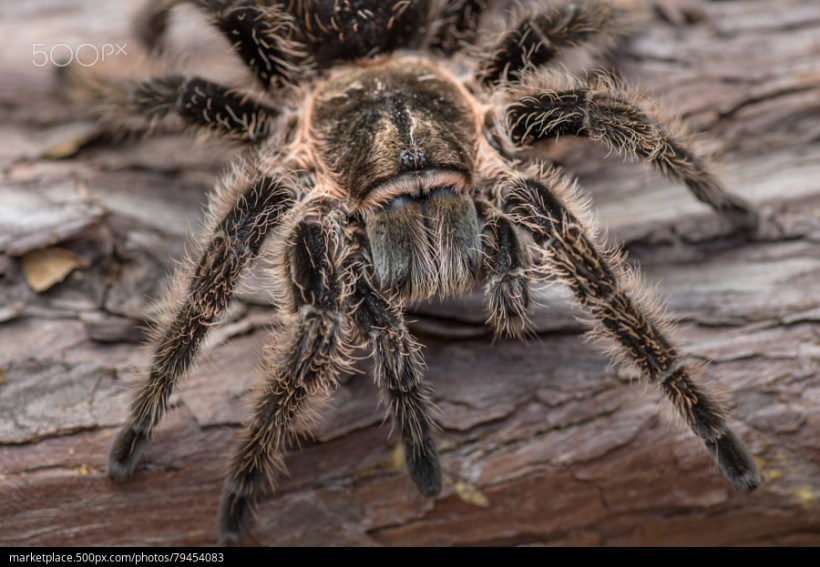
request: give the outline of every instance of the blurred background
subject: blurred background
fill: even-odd
[[[460,300],[412,307],[412,330],[422,343],[437,406],[446,489],[435,501],[420,497],[406,474],[396,435],[384,421],[366,360],[356,364],[361,372],[345,378],[319,429],[287,457],[289,473],[261,503],[246,544],[272,545],[820,545],[820,74],[820,4],[812,0],[667,1],[646,2],[652,20],[608,60],[630,84],[638,85],[686,122],[713,154],[727,186],[759,206],[765,222],[753,240],[739,237],[682,186],[666,182],[642,164],[625,163],[586,143],[568,146],[563,165],[579,176],[612,240],[621,241],[682,323],[678,340],[695,356],[712,361],[707,374],[725,391],[733,426],[755,453],[765,484],[752,495],[738,495],[724,482],[697,440],[677,425],[658,391],[640,384],[583,340],[584,328],[562,289],[545,289],[532,316],[536,336],[528,341],[493,340],[485,327],[481,291]],[[131,25],[144,2],[88,0],[4,0],[0,5],[0,493],[0,545],[212,545],[223,469],[248,411],[247,389],[257,380],[256,363],[275,317],[260,270],[253,272],[223,326],[211,333],[206,357],[172,399],[172,407],[131,482],[117,487],[104,475],[105,456],[117,426],[125,419],[128,383],[145,375],[144,330],[165,276],[184,252],[186,236],[198,226],[209,190],[240,148],[175,133],[130,140],[113,139],[66,101],[57,83],[57,66],[73,55],[94,73],[150,73]],[[182,7],[171,20],[171,66],[225,81],[248,80],[225,40],[196,11]]]

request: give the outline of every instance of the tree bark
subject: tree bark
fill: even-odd
[[[660,3],[653,20],[614,57],[619,73],[665,103],[709,144],[728,186],[757,205],[765,219],[758,235],[750,241],[733,235],[728,226],[677,184],[666,182],[643,165],[622,162],[587,144],[569,151],[564,165],[578,174],[611,238],[625,243],[631,258],[681,321],[678,341],[687,352],[711,362],[705,375],[725,391],[732,425],[756,456],[764,484],[751,495],[736,494],[721,477],[699,442],[677,424],[658,390],[641,385],[584,340],[584,327],[564,290],[548,288],[532,315],[536,338],[493,342],[485,326],[481,294],[412,309],[413,331],[423,345],[441,428],[437,436],[446,480],[442,496],[428,500],[418,494],[404,470],[397,438],[384,418],[366,361],[357,364],[361,372],[345,378],[317,431],[286,457],[289,474],[260,503],[247,543],[265,545],[820,545],[820,77],[820,4],[807,0],[725,2]],[[207,545],[215,543],[215,514],[225,466],[248,412],[248,388],[257,381],[256,363],[275,317],[259,273],[250,274],[250,284],[206,346],[207,356],[173,397],[171,408],[131,482],[116,486],[104,474],[107,449],[127,410],[127,385],[143,376],[148,358],[142,329],[168,270],[182,256],[187,231],[198,224],[207,193],[237,149],[170,135],[143,140],[86,142],[97,134],[95,125],[79,121],[60,96],[52,65],[41,68],[32,63],[32,44],[123,44],[138,57],[128,29],[132,7],[95,0],[71,0],[58,13],[20,1],[0,7],[2,83],[0,87],[0,499],[0,545]],[[186,21],[174,36],[191,49],[213,44],[201,21]],[[35,250],[63,249],[45,263]]]

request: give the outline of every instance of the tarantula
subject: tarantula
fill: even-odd
[[[696,379],[699,370],[667,338],[668,326],[619,254],[598,238],[571,177],[552,164],[532,158],[540,142],[570,136],[586,137],[625,156],[642,159],[670,178],[679,180],[739,230],[752,231],[757,223],[755,211],[742,199],[727,192],[679,131],[653,117],[641,101],[610,79],[577,79],[555,65],[565,50],[588,45],[602,52],[634,28],[632,8],[603,0],[535,3],[506,16],[506,29],[491,43],[478,40],[478,30],[500,11],[482,0],[318,1],[188,0],[209,15],[266,90],[266,96],[252,96],[195,76],[168,75],[139,81],[99,79],[84,84],[92,112],[114,129],[146,129],[173,122],[246,142],[252,149],[222,180],[212,198],[198,257],[179,270],[169,298],[172,309],[157,333],[150,375],[134,393],[129,419],[113,442],[107,467],[109,476],[119,482],[130,477],[178,381],[188,371],[206,334],[225,311],[244,270],[262,253],[274,258],[273,279],[284,322],[264,356],[265,383],[259,391],[255,412],[227,474],[218,515],[219,542],[236,545],[245,534],[259,490],[282,466],[283,452],[298,423],[310,416],[311,403],[332,393],[355,345],[372,348],[376,378],[403,441],[409,475],[423,495],[434,496],[443,488],[427,387],[422,380],[423,359],[402,315],[403,304],[435,296],[451,296],[483,282],[488,300],[488,323],[499,335],[521,332],[534,277],[554,277],[569,287],[581,309],[594,321],[593,334],[610,342],[617,358],[636,367],[648,381],[658,385],[710,454],[727,480],[742,492],[760,484],[754,458],[725,423],[725,411]],[[184,0],[151,0],[141,20],[140,34],[150,45],[160,45],[170,9]]]

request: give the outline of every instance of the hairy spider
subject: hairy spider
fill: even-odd
[[[748,203],[725,191],[704,160],[672,126],[659,122],[641,100],[609,78],[579,79],[556,67],[564,50],[585,46],[604,51],[634,27],[632,8],[603,0],[533,3],[501,16],[502,8],[484,0],[316,1],[188,0],[207,13],[267,91],[255,97],[195,76],[169,75],[140,81],[99,79],[81,85],[94,114],[114,129],[139,130],[177,123],[247,142],[251,150],[222,180],[211,199],[207,223],[196,258],[179,270],[168,299],[172,307],[157,334],[149,377],[134,393],[129,419],[113,442],[107,472],[116,482],[130,477],[178,381],[191,366],[206,333],[224,313],[244,269],[262,253],[274,256],[273,279],[284,322],[264,356],[265,375],[253,416],[227,475],[218,516],[219,541],[236,545],[245,534],[259,490],[282,466],[283,453],[297,423],[310,416],[310,403],[333,392],[356,344],[371,347],[376,377],[403,441],[409,475],[424,496],[439,494],[442,482],[419,346],[409,333],[401,311],[406,302],[461,293],[479,282],[485,286],[491,327],[500,335],[521,333],[534,277],[555,277],[569,287],[581,309],[594,321],[593,335],[609,341],[617,358],[636,367],[648,381],[658,385],[710,454],[727,480],[742,492],[754,489],[760,481],[753,457],[726,424],[724,410],[696,379],[699,370],[667,338],[669,325],[618,254],[599,238],[571,177],[556,166],[533,158],[541,141],[571,136],[584,136],[623,155],[644,160],[668,177],[679,180],[739,230],[753,230],[758,218]],[[155,47],[161,42],[169,11],[184,0],[152,0],[140,21],[140,36]],[[478,41],[479,31],[505,25],[492,42]]]

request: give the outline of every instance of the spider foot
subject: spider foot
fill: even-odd
[[[709,205],[720,215],[729,222],[736,230],[746,233],[754,233],[759,224],[759,214],[753,205],[740,196],[727,192],[714,177],[697,170],[686,181],[688,186],[699,200]]]
[[[147,432],[134,430],[133,426],[126,425],[119,433],[112,444],[107,463],[107,475],[116,482],[125,482],[131,477],[135,468],[144,449],[148,444],[150,437]]]
[[[736,229],[745,233],[754,233],[758,226],[760,221],[758,212],[746,201],[733,195],[731,199],[721,205],[718,212],[733,225]]]
[[[486,294],[488,298],[490,316],[487,323],[492,327],[496,338],[503,337],[521,338],[525,336],[529,322],[526,311],[530,301],[529,296],[529,284],[525,270],[518,270],[517,273],[511,273],[491,278],[488,282]]]
[[[238,495],[231,491],[226,491],[223,495],[220,505],[217,518],[217,525],[218,541],[220,545],[231,547],[238,546],[248,527],[252,514],[252,508],[250,500],[246,497]]]
[[[738,490],[745,493],[750,492],[759,486],[761,482],[757,466],[750,452],[731,431],[727,430],[716,440],[706,442],[706,446],[710,454],[717,464],[725,478]]]
[[[437,496],[442,491],[442,476],[437,451],[433,440],[429,436],[421,446],[406,446],[406,461],[409,474],[421,494],[427,497]]]

